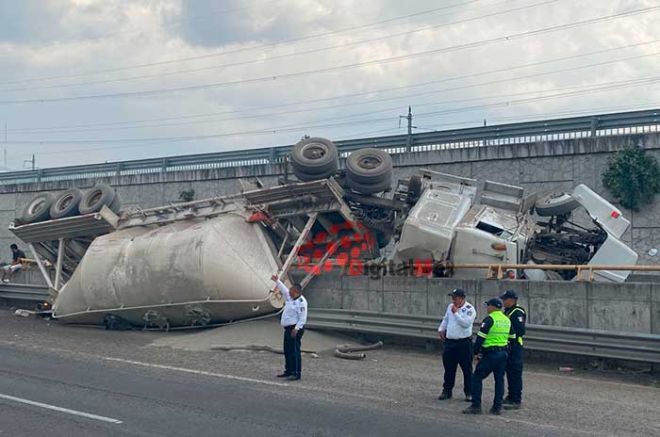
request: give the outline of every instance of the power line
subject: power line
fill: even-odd
[[[282,59],[318,53],[330,50],[339,49],[375,42],[412,34],[433,29],[437,29],[458,24],[463,24],[469,22],[534,8],[540,6],[555,3],[561,0],[545,0],[541,2],[481,15],[469,18],[436,25],[431,25],[403,32],[396,33],[373,38],[333,45],[290,53],[211,66],[153,74],[101,80],[64,84],[58,84],[42,86],[34,86],[19,88],[0,89],[0,92],[9,92],[30,91],[48,89],[55,89],[104,84],[146,79],[160,78],[170,76],[200,72],[267,62],[277,59]]]
[[[391,117],[360,120],[351,120],[344,122],[327,124],[303,126],[297,125],[288,125],[227,133],[171,137],[130,138],[116,139],[70,140],[19,140],[9,141],[8,144],[20,145],[33,144],[101,144],[124,143],[152,143],[159,144],[163,142],[173,142],[214,139],[233,136],[267,134],[305,130],[307,129],[371,123],[394,120]],[[660,82],[660,75],[647,78],[606,83],[602,84],[590,89],[558,93],[546,96],[504,101],[481,105],[421,113],[416,114],[416,119],[443,114],[451,114],[459,112],[469,112],[474,110],[502,106],[510,106],[522,103],[528,103],[585,94],[652,84]],[[133,147],[126,145],[111,147],[114,148]],[[94,149],[77,149],[76,151],[96,150]],[[62,153],[71,151],[58,151],[52,153]]]
[[[587,52],[556,58],[497,69],[446,78],[402,86],[385,88],[324,98],[310,99],[281,104],[247,108],[236,110],[219,111],[207,113],[154,118],[131,121],[106,122],[71,125],[63,125],[48,127],[22,128],[9,129],[10,132],[17,132],[46,131],[77,128],[98,127],[106,126],[106,127],[130,124],[184,120],[250,112],[267,109],[283,108],[313,103],[319,103],[355,97],[361,97],[386,92],[427,86],[457,80],[477,77],[542,65],[590,56],[603,54],[615,51],[644,46],[659,43],[660,39],[647,41],[610,48]],[[534,76],[529,75],[510,78],[510,80],[517,80],[523,78],[529,78]],[[596,64],[587,64],[589,65],[574,67],[577,69],[589,67]],[[159,127],[150,125],[148,126],[135,126],[136,128],[145,127]],[[493,84],[498,82],[488,82],[483,85]],[[319,108],[309,108],[306,110],[315,110]],[[555,71],[547,74],[559,72]]]
[[[570,23],[561,24],[484,40],[410,54],[385,58],[345,65],[265,77],[182,87],[104,94],[37,99],[11,100],[0,101],[0,104],[16,104],[56,102],[125,97],[141,97],[181,91],[194,91],[212,88],[224,87],[268,81],[287,79],[315,74],[340,71],[378,64],[396,62],[408,59],[444,53],[450,51],[467,49],[497,42],[507,41],[554,32],[567,29],[641,14],[660,9],[660,5],[593,18]]]
[[[369,101],[338,104],[313,108],[303,108],[285,111],[220,118],[219,119],[173,123],[165,123],[130,126],[108,127],[97,127],[77,129],[59,129],[55,130],[38,128],[26,129],[18,129],[10,130],[14,133],[37,134],[48,132],[54,134],[137,129],[159,127],[167,127],[184,125],[214,123],[225,121],[271,117],[331,109],[368,105],[380,102],[402,100],[409,100],[413,97],[421,96],[425,97],[454,91],[474,88],[548,75],[573,71],[638,59],[660,55],[660,51],[647,54],[638,55],[578,66],[558,69],[508,78],[488,81],[476,84],[461,85],[461,86],[436,90],[426,90],[422,92],[393,97],[388,97]],[[484,98],[472,98],[448,101],[452,103],[479,100]],[[394,110],[399,110],[399,106],[382,110],[371,110],[370,113]],[[454,77],[438,81],[436,83],[458,79]],[[520,67],[511,66],[504,71],[509,71]],[[416,106],[424,106],[427,104],[416,104]],[[584,56],[584,54],[569,57]],[[230,113],[243,112],[243,111],[228,112]]]
[[[361,25],[348,27],[316,34],[263,44],[239,48],[227,51],[213,53],[195,56],[133,65],[109,69],[90,71],[82,73],[33,78],[9,81],[0,84],[1,85],[24,83],[90,76],[136,69],[140,69],[171,64],[187,62],[211,58],[260,49],[268,48],[295,43],[306,40],[319,38],[331,35],[374,27],[388,23],[418,16],[431,14],[439,11],[451,9],[462,6],[483,1],[485,0],[470,0],[460,3],[426,10],[401,16],[398,16]]]

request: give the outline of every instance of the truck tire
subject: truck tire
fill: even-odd
[[[44,221],[50,219],[50,209],[56,197],[50,193],[44,193],[36,196],[28,203],[24,209],[21,219],[20,219],[22,223],[34,223]]]
[[[108,206],[110,210],[114,212],[115,214],[119,214],[120,210],[121,210],[122,204],[121,198],[119,194],[115,192],[115,196],[111,204]]]
[[[332,174],[326,176],[325,174],[319,175],[315,174],[311,174],[294,169],[294,171],[293,172],[297,179],[304,182],[315,181],[315,180],[324,179],[330,176],[332,176]]]
[[[357,183],[370,185],[380,183],[386,180],[391,180],[392,170],[393,166],[391,156],[386,152],[378,149],[370,148],[358,150],[350,154],[346,161],[346,168],[347,178]]]
[[[80,203],[79,209],[81,215],[95,213],[101,210],[104,205],[110,207],[114,200],[116,195],[113,189],[106,185],[97,185],[85,193]]]
[[[536,214],[542,217],[546,217],[564,215],[570,213],[580,205],[578,201],[568,193],[554,193],[542,197],[537,200],[535,204],[535,208]]]
[[[60,194],[53,203],[50,209],[50,218],[55,219],[74,216],[79,214],[79,205],[83,195],[82,191],[74,187],[73,189],[67,190]]]
[[[336,146],[329,140],[322,138],[314,137],[301,140],[294,146],[291,155],[292,166],[295,174],[308,175],[317,175],[318,179],[322,179],[335,173],[338,168],[338,152]]]
[[[346,179],[346,183],[350,188],[359,193],[364,194],[373,194],[385,191],[391,188],[391,178],[387,178],[376,183],[372,183],[368,184],[357,182],[351,178],[347,177]]]

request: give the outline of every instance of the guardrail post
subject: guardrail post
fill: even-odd
[[[275,163],[277,158],[277,152],[275,147],[271,147],[269,150],[269,162],[271,163]]]
[[[167,168],[168,162],[166,158],[163,158],[161,164],[161,182],[165,182],[166,178]]]
[[[43,174],[43,169],[38,169],[37,172],[37,182],[40,183],[41,183]]]
[[[120,181],[122,166],[122,164],[118,162],[115,171],[115,185],[119,185]]]
[[[595,137],[598,129],[598,117],[594,116],[595,117],[591,117],[591,126],[590,135],[591,137]]]

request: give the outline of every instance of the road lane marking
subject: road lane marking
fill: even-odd
[[[173,366],[163,365],[143,362],[110,357],[105,357],[101,356],[100,358],[106,361],[117,362],[151,368],[161,369],[193,374],[222,378],[241,381],[281,387],[288,387],[289,384],[244,377],[232,375],[210,372]]]
[[[3,399],[16,402],[38,407],[60,412],[73,415],[110,423],[117,424],[123,423],[122,421],[115,419],[70,409],[65,408],[43,403],[7,395],[0,394],[0,399]]]

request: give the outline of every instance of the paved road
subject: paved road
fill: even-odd
[[[449,435],[469,434],[494,435],[500,434],[484,423],[469,424],[462,417],[457,421],[414,414],[391,403],[303,388],[302,384],[280,384],[274,380],[246,380],[210,374],[196,374],[174,369],[145,367],[141,364],[93,359],[78,360],[45,353],[15,349],[5,346],[0,349],[0,435],[31,436],[46,433],[57,436],[110,436],[123,435],[146,436],[221,435],[225,436],[268,435],[287,436],[314,435],[376,435],[380,436],[435,435],[441,430]],[[56,411],[53,407],[71,411]],[[99,416],[85,418],[83,414]]]
[[[197,341],[194,333],[119,332],[66,326],[42,320],[16,317],[0,309],[0,436],[117,436],[314,435],[406,435],[502,435],[503,429],[521,436],[660,435],[660,383],[651,377],[578,371],[568,375],[557,372],[557,365],[528,365],[525,377],[525,409],[498,416],[465,417],[459,413],[466,405],[458,398],[445,403],[435,400],[441,388],[441,366],[439,356],[414,349],[391,347],[369,353],[366,361],[346,361],[327,356],[304,358],[304,378],[299,382],[283,384],[273,375],[282,368],[282,356],[263,352],[239,352],[195,351],[155,346],[167,338],[178,337],[177,343]],[[486,409],[492,397],[492,381],[485,385],[484,401]]]

